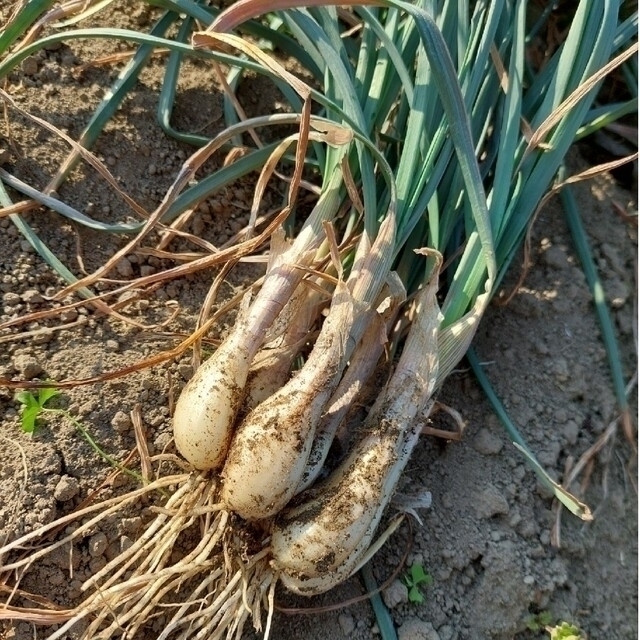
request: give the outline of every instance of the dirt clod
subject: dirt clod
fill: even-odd
[[[382,592],[382,598],[387,607],[394,610],[398,605],[403,604],[408,602],[408,588],[401,580],[397,579],[392,582],[393,583]]]
[[[398,629],[398,640],[442,640],[439,634],[434,628],[431,622],[427,622],[415,617],[406,620]]]
[[[89,554],[94,558],[102,555],[106,550],[108,546],[108,541],[107,537],[103,532],[99,532],[90,538],[88,544]]]
[[[485,428],[482,428],[472,442],[472,445],[477,452],[486,455],[494,455],[500,452],[504,445],[502,439],[495,433]]]
[[[80,492],[80,486],[77,479],[67,475],[61,477],[54,490],[54,498],[60,502],[66,502],[73,499]]]
[[[479,518],[486,519],[499,515],[506,515],[509,511],[509,505],[506,498],[502,492],[492,485],[488,485],[480,491],[475,494],[475,509]]]
[[[38,359],[32,355],[21,353],[15,355],[13,359],[13,366],[25,380],[30,380],[36,377],[42,373],[43,369],[42,365]]]
[[[117,432],[122,433],[127,431],[132,427],[132,423],[130,416],[122,410],[118,410],[113,417],[111,421],[111,424]]]

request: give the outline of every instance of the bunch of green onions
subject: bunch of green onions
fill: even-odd
[[[160,637],[216,637],[239,633],[249,615],[259,627],[264,600],[271,614],[276,583],[305,596],[325,592],[357,571],[380,546],[376,531],[442,383],[468,349],[480,321],[577,135],[605,120],[592,106],[604,73],[632,58],[637,15],[619,21],[619,2],[581,0],[563,45],[538,69],[527,63],[527,44],[549,17],[550,8],[533,25],[525,1],[381,1],[340,8],[321,0],[240,1],[219,15],[201,2],[152,2],[168,9],[149,36],[115,29],[64,31],[25,45],[0,63],[0,78],[34,51],[58,39],[116,37],[140,43],[139,60],[157,46],[171,49],[167,73],[177,74],[183,55],[197,55],[226,70],[226,85],[235,88],[245,70],[263,74],[277,84],[291,111],[246,119],[227,94],[228,129],[210,141],[169,126],[172,92],[162,90],[160,122],[171,135],[199,146],[147,223],[107,229],[136,235],[123,251],[131,251],[157,222],[166,222],[240,176],[260,169],[252,213],[254,222],[265,187],[276,173],[289,175],[285,206],[263,232],[252,226],[233,252],[200,261],[203,266],[234,263],[260,246],[256,238],[272,237],[268,267],[257,291],[245,295],[230,333],[182,391],[173,419],[176,447],[196,472],[151,483],[145,491],[178,483],[179,488],[138,544],[107,565],[85,588],[97,587],[50,638],[59,638],[82,619],[92,617],[86,637],[132,636],[170,593],[185,583],[190,589]],[[194,173],[217,149],[275,125],[289,125],[292,134],[282,140],[245,149],[241,159],[192,185]],[[345,435],[348,413],[384,358],[385,347],[394,356],[390,376],[360,429]],[[85,215],[3,173],[5,183],[67,216],[89,225]],[[187,557],[173,564],[170,551],[195,518],[201,519],[201,541]],[[264,50],[264,43],[296,58],[315,81],[306,84]],[[302,188],[318,193],[314,209],[302,219],[298,199]],[[98,275],[78,280],[64,267],[70,287],[86,295]],[[327,453],[335,440],[349,448],[337,465],[327,468]],[[576,513],[588,518],[588,509],[558,488],[558,496]],[[258,550],[247,555],[239,531],[252,531]],[[181,15],[182,24],[176,40],[161,35]],[[56,179],[61,181],[82,152],[76,148]],[[118,91],[129,82],[135,59],[121,75]],[[112,504],[118,509],[138,498],[140,490]],[[27,224],[16,213],[13,220],[29,239]],[[38,243],[42,255],[60,270],[55,257]],[[87,147],[93,142],[91,125],[79,143]],[[208,26],[191,37],[194,20]],[[7,46],[11,28],[0,34],[0,45]],[[629,105],[618,105],[610,118],[629,110]],[[23,566],[17,561],[4,567],[11,572]],[[0,550],[6,554],[21,540]]]

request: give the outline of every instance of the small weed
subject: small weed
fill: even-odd
[[[527,619],[526,624],[527,628],[533,632],[537,632],[546,631],[549,635],[551,640],[584,640],[585,637],[578,627],[568,622],[563,621],[554,626],[551,626],[553,617],[549,611],[543,611],[532,615]]]
[[[104,451],[96,442],[83,424],[79,421],[66,410],[61,408],[51,408],[46,406],[49,401],[61,393],[53,387],[44,387],[37,390],[35,395],[29,391],[23,391],[16,394],[15,399],[22,405],[21,414],[21,425],[23,432],[33,436],[37,421],[43,418],[44,414],[50,414],[62,416],[72,424],[82,435],[95,452],[109,464],[141,482],[143,477],[124,466]]]
[[[21,418],[21,424],[23,432],[33,435],[35,430],[36,422],[43,412],[47,411],[46,405],[51,399],[60,394],[58,390],[52,387],[44,387],[37,390],[36,395],[29,391],[22,391],[16,394],[16,400],[22,405]]]
[[[414,563],[411,567],[408,573],[403,576],[403,580],[409,590],[408,595],[410,602],[418,604],[423,603],[425,599],[420,586],[429,587],[433,581],[431,574],[426,573],[422,565]]]
[[[542,611],[538,613],[533,614],[527,618],[526,623],[527,629],[533,632],[537,632],[541,631],[545,629],[551,624],[552,620],[552,614],[548,611]]]
[[[547,625],[546,630],[550,635],[550,640],[584,640],[585,637],[581,630],[576,626],[568,622],[564,621],[552,628]]]

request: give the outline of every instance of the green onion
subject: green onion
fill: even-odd
[[[277,581],[299,594],[316,594],[331,588],[359,569],[384,542],[397,522],[376,540],[378,525],[419,438],[418,419],[429,414],[439,388],[468,350],[480,322],[575,139],[637,109],[637,96],[620,105],[594,106],[602,77],[620,64],[628,78],[635,78],[637,13],[621,22],[615,0],[580,0],[564,42],[539,69],[527,62],[527,46],[548,20],[551,8],[528,25],[526,0],[428,1],[383,0],[350,7],[322,0],[242,0],[220,14],[192,0],[154,0],[166,11],[148,35],[120,29],[77,29],[49,35],[9,53],[9,48],[36,19],[35,2],[0,35],[0,79],[43,46],[79,38],[123,39],[138,44],[138,50],[105,97],[78,142],[90,148],[156,47],[171,50],[157,114],[165,133],[200,148],[186,161],[162,202],[143,225],[102,225],[50,196],[83,154],[75,147],[43,194],[4,172],[0,180],[76,222],[106,232],[136,234],[105,267],[78,281],[15,213],[11,219],[40,252],[82,294],[121,257],[140,245],[158,222],[168,222],[233,181],[258,171],[252,217],[246,237],[235,247],[191,262],[190,270],[233,263],[257,251],[270,234],[271,252],[265,277],[244,297],[234,325],[215,353],[199,369],[180,395],[173,420],[177,449],[196,471],[176,479],[179,489],[139,542],[101,570],[90,593],[50,638],[59,638],[82,619],[91,618],[83,637],[132,636],[176,588],[186,590],[160,638],[238,636],[250,614],[257,628],[266,601],[268,636]],[[180,65],[188,55],[224,69],[226,129],[214,139],[175,130],[170,123]],[[246,119],[232,93],[246,72],[262,74],[281,90],[290,112]],[[347,418],[386,348],[390,373],[361,428],[350,433]],[[263,235],[255,236],[255,220],[267,183],[286,175],[285,203]],[[196,172],[215,151],[238,145],[246,132],[254,141],[241,158],[193,184]],[[171,549],[198,516],[201,538],[184,560],[173,561]],[[287,124],[290,132],[266,147],[259,140],[261,130]],[[310,215],[301,215],[298,192],[304,187],[318,196]],[[333,468],[326,464],[332,441],[348,449]],[[540,477],[548,477],[515,431],[514,438]],[[272,53],[277,50],[298,59],[295,76]],[[255,380],[267,361],[275,364],[271,385]],[[589,508],[563,493],[564,503],[585,519]],[[152,278],[178,277],[185,269],[176,267]],[[578,241],[581,231],[570,206],[568,217]],[[11,204],[0,184],[2,205]],[[195,23],[206,30],[191,33]]]

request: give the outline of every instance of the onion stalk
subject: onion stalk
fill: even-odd
[[[179,398],[174,415],[174,434],[176,445],[181,454],[197,469],[217,469],[224,463],[233,432],[234,422],[240,408],[249,371],[256,354],[264,342],[266,333],[293,294],[304,274],[302,267],[309,264],[323,238],[321,223],[336,213],[340,184],[339,176],[334,174],[310,217],[295,240],[266,275],[262,286],[255,299],[211,358],[202,364]]]
[[[419,437],[421,428],[415,419],[425,408],[432,398],[438,375],[437,343],[440,315],[436,299],[438,276],[441,260],[439,256],[434,265],[432,278],[417,298],[415,307],[416,319],[412,325],[400,359],[391,379],[372,408],[362,427],[364,436],[340,466],[324,481],[300,496],[301,505],[284,510],[278,517],[272,536],[274,563],[285,586],[296,593],[311,595],[328,590],[348,577],[369,547],[378,524]]]
[[[316,427],[352,353],[370,322],[375,308],[374,303],[387,277],[395,234],[395,220],[393,216],[385,219],[372,246],[364,235],[357,250],[360,256],[345,283],[338,282],[329,311],[313,349],[303,368],[284,386],[252,411],[237,428],[222,473],[224,480],[221,498],[230,509],[245,519],[265,519],[278,513],[292,498],[303,476],[315,434]]]

